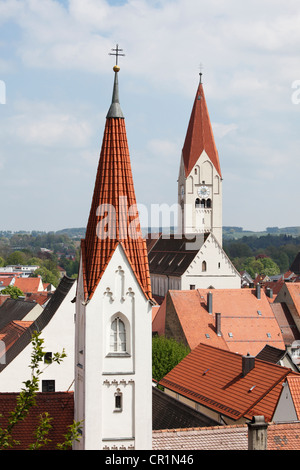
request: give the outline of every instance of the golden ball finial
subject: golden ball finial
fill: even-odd
[[[118,65],[115,65],[113,68],[114,72],[119,72],[120,68]]]

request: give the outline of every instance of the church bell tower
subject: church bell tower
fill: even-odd
[[[178,223],[182,229],[182,233],[187,235],[192,234],[206,234],[213,233],[221,247],[222,245],[222,178],[218,152],[215,143],[211,124],[206,102],[202,81],[202,74],[200,74],[200,79],[195,98],[182,151],[178,182],[178,203],[180,208]]]

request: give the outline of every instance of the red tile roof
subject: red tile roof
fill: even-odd
[[[0,341],[5,344],[5,352],[1,347],[0,352],[0,358],[4,354],[6,354],[9,349],[26,331],[30,326],[33,322],[31,321],[20,321],[14,320],[16,321],[12,321],[0,330]]]
[[[228,426],[219,426],[195,428],[176,429],[153,431],[153,439],[152,441],[154,450],[223,450],[248,450],[248,430],[247,425],[232,425]],[[267,450],[300,450],[300,422],[292,423],[270,423],[267,430]]]
[[[121,245],[136,276],[147,297],[151,297],[151,287],[146,242],[142,237],[138,215],[136,211],[136,202],[125,124],[125,119],[112,117],[107,118],[91,207],[85,238],[82,242],[82,248],[84,283],[86,297],[91,298],[107,265],[117,246]],[[109,234],[100,233],[101,220],[105,231],[112,230]],[[136,228],[136,233],[140,232],[138,236],[131,232],[131,228]],[[105,212],[101,212],[99,208],[104,208]],[[109,223],[105,225],[106,216]]]
[[[218,153],[215,143],[212,128],[204,94],[203,85],[200,83],[196,94],[192,111],[188,127],[182,153],[184,162],[186,178],[188,176],[204,149],[221,177],[221,171]]]
[[[46,411],[53,418],[51,422],[52,428],[49,433],[48,437],[52,441],[42,449],[46,450],[56,450],[56,444],[64,442],[64,435],[68,431],[68,427],[73,423],[74,417],[74,401],[72,392],[49,392],[45,393],[38,393],[36,399],[36,405],[31,408],[29,413],[25,420],[18,423],[13,430],[13,438],[20,441],[20,445],[14,448],[14,450],[25,450],[35,441],[34,432],[39,422],[39,416]],[[0,409],[3,416],[1,419],[1,426],[5,428],[9,414],[14,408],[16,403],[17,393],[0,393]]]
[[[294,405],[298,420],[300,420],[300,378],[297,376],[287,376],[287,381],[290,391]]]
[[[30,277],[26,278],[18,277],[15,280],[14,286],[19,288],[23,293],[36,293],[44,289],[40,277]]]
[[[282,388],[282,383],[288,375],[300,375],[287,368],[256,359],[254,368],[245,375],[242,374],[242,355],[203,344],[200,344],[170,372],[160,381],[161,385],[175,392],[236,421],[241,418],[250,419],[254,416],[263,415],[268,423],[271,420]]]
[[[162,322],[168,329],[168,335],[171,336],[174,329],[174,318],[172,314],[174,310],[179,322],[181,329],[190,348],[195,348],[200,342],[243,354],[249,353],[256,356],[267,343],[279,349],[285,349],[285,345],[280,328],[265,294],[261,290],[261,299],[257,298],[255,289],[244,289],[203,289],[183,291],[169,291],[166,305],[158,311],[155,320],[154,327],[162,334],[166,332],[162,327]],[[216,313],[221,313],[221,335],[219,336],[216,331]],[[212,313],[208,313],[207,297],[210,292],[212,296]]]

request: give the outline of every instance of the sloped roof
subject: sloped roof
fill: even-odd
[[[256,355],[256,358],[259,359],[276,364],[278,364],[281,359],[286,355],[286,350],[282,350],[269,345],[265,345],[263,349]]]
[[[285,349],[282,334],[265,294],[261,290],[261,299],[257,298],[255,289],[197,289],[181,291],[170,290],[167,295],[174,308],[189,347],[193,349],[201,342],[243,354],[249,353],[256,356],[267,343],[280,349]],[[170,317],[171,308],[167,303],[166,315],[163,310],[157,313],[155,321],[159,322],[160,316],[165,314],[165,323],[172,330],[173,317]],[[216,333],[216,313],[220,313],[221,323],[221,336]],[[212,313],[208,313],[208,294],[212,294]]]
[[[295,282],[289,283],[289,282],[284,284],[289,293],[292,299],[298,315],[300,318],[300,282]]]
[[[33,331],[42,331],[44,327],[48,324],[53,317],[68,293],[76,280],[64,276],[44,309],[35,321],[32,322],[26,329],[21,336],[17,338],[6,352],[6,360],[4,364],[0,364],[0,372],[6,367],[7,367],[14,358],[31,342]],[[7,301],[0,308],[0,312],[5,305]],[[30,302],[25,301],[24,304],[29,304]],[[15,320],[18,318],[14,318],[11,320]]]
[[[290,391],[291,395],[295,408],[298,420],[300,420],[300,377],[296,376],[289,376],[287,377],[287,381]]]
[[[27,450],[29,445],[35,442],[34,432],[39,424],[39,416],[47,411],[52,419],[50,423],[52,427],[47,437],[52,441],[41,449],[46,450],[56,450],[56,443],[61,443],[65,440],[64,435],[68,432],[68,427],[73,423],[74,417],[74,401],[73,392],[38,392],[36,398],[36,405],[31,408],[25,420],[20,422],[14,427],[12,437],[20,442],[20,445],[13,448],[15,450]],[[1,418],[1,424],[4,428],[6,426],[9,414],[15,408],[18,393],[0,393],[0,407],[3,418]]]
[[[218,153],[215,143],[211,124],[206,102],[202,83],[200,83],[198,87],[193,106],[182,152],[186,177],[188,176],[204,149],[219,174],[221,177],[221,171]]]
[[[163,386],[200,404],[226,416],[234,420],[242,418],[250,419],[254,416],[263,415],[267,423],[271,420],[282,388],[282,383],[289,374],[300,375],[287,368],[255,359],[255,366],[244,376],[242,372],[242,355],[203,344],[200,344],[158,383]]]
[[[199,428],[178,429],[153,431],[152,436],[153,450],[248,450],[248,432],[247,425],[232,425],[228,426],[218,426]],[[267,450],[300,450],[300,421],[293,423],[270,423],[267,430]]]
[[[166,236],[161,234],[159,238],[153,246],[149,247],[148,258],[149,256],[149,267],[151,274],[160,274],[176,276],[181,276],[188,268],[199,251],[200,247],[195,248],[193,245],[195,240],[187,238],[183,236],[179,238],[174,235]],[[203,238],[203,244],[208,237],[209,234],[205,234]]]
[[[271,305],[272,310],[282,333],[283,340],[286,346],[290,346],[296,340],[300,340],[300,333],[290,312],[287,306],[284,302],[272,302]]]
[[[210,426],[219,424],[214,420],[179,401],[155,387],[152,387],[152,429],[163,429],[199,427]]]
[[[33,301],[25,301],[22,299],[16,299],[8,298],[0,307],[0,331],[9,323],[13,321],[19,321],[23,319],[37,304]]]
[[[117,247],[120,243],[138,281],[146,296],[151,297],[151,288],[146,243],[142,236],[137,209],[125,124],[125,119],[121,117],[114,117],[119,113],[110,112],[107,116],[91,207],[85,238],[81,245],[82,253],[84,285],[86,298],[91,298],[107,265]],[[115,72],[113,103],[116,89],[117,72]],[[136,229],[134,234],[131,229]]]
[[[26,278],[20,277],[16,277],[15,279],[14,286],[19,288],[23,293],[36,293],[44,289],[43,288],[42,282],[40,277],[30,277]]]
[[[0,336],[1,346],[5,345],[5,348],[3,347],[0,348],[0,359],[2,363],[5,362],[4,358],[12,345],[26,332],[27,328],[29,328],[33,322],[31,321],[13,321],[8,324],[2,329],[0,331]]]

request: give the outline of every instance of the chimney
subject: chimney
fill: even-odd
[[[216,332],[218,336],[221,336],[221,313],[216,313],[216,323],[215,328],[216,326]]]
[[[266,292],[268,297],[272,299],[273,297],[273,290],[271,288],[267,288]]]
[[[265,422],[264,416],[254,416],[251,421],[248,425],[248,450],[267,450],[267,433],[268,423]]]
[[[207,295],[207,305],[208,313],[212,314],[212,294],[210,291]]]
[[[261,288],[260,284],[257,284],[256,287],[256,295],[257,299],[261,299]]]
[[[255,356],[251,356],[249,353],[245,356],[242,356],[242,375],[245,376],[255,367]]]

